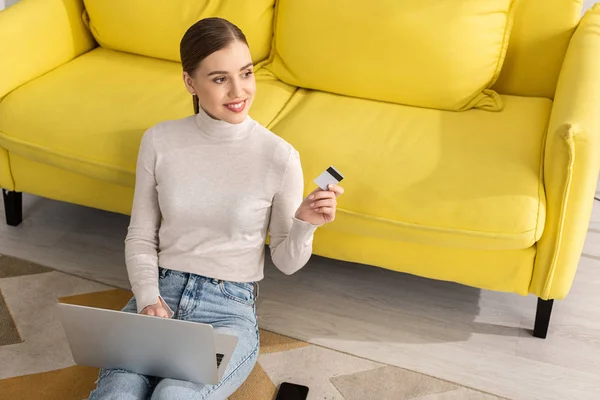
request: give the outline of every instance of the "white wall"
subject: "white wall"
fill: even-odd
[[[18,0],[0,0],[0,10],[1,10],[11,5],[15,4]]]
[[[582,11],[584,12],[591,7],[594,3],[598,2],[598,0],[584,0],[583,3],[583,9]]]

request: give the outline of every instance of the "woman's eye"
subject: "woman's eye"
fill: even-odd
[[[225,77],[220,77],[215,79],[212,81],[218,84],[224,83],[226,79]]]
[[[247,78],[253,74],[253,71],[247,71],[244,75],[243,74],[244,78]]]

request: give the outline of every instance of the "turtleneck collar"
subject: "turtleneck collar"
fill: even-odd
[[[196,122],[201,133],[205,136],[213,140],[228,141],[243,139],[249,132],[252,125],[252,119],[248,116],[240,124],[232,124],[225,121],[212,118],[202,107],[199,107],[199,111],[196,115]]]

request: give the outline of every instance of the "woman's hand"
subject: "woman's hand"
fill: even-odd
[[[340,186],[336,185],[329,185],[329,190],[325,191],[319,188],[310,193],[304,200],[296,212],[295,217],[303,221],[308,222],[314,225],[322,225],[334,221],[336,213],[337,202],[336,198],[344,193],[344,189]]]
[[[157,302],[157,303],[147,306],[139,313],[151,316],[155,316],[165,318],[169,318],[169,314],[167,310],[163,305],[159,298]]]

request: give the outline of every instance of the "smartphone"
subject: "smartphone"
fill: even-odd
[[[276,400],[306,400],[308,395],[309,389],[307,386],[304,386],[287,382],[281,384],[277,395]]]

